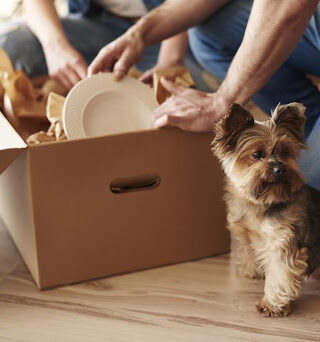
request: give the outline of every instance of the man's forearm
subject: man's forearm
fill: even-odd
[[[184,32],[163,41],[161,47],[158,58],[158,64],[170,62],[171,65],[178,64],[183,64],[184,59],[186,51],[188,44],[188,32]]]
[[[57,14],[54,4],[53,0],[24,0],[24,6],[26,14],[27,23],[30,28],[38,38],[43,47],[50,44],[54,44],[61,41],[68,41],[63,30],[61,22]]]
[[[218,93],[230,103],[237,102],[243,105],[258,92],[268,81],[273,74],[291,54],[303,34],[316,7],[318,1],[312,0],[255,0],[244,37],[243,41],[239,49],[232,62],[226,77],[218,91]]]
[[[203,21],[213,13],[231,0],[194,0],[186,2],[185,0],[168,0],[163,4],[155,9],[141,19],[132,29],[134,31],[139,31],[146,45],[151,45],[173,36],[184,31],[193,26]]]

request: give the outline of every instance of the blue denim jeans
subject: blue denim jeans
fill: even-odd
[[[310,74],[320,77],[320,4],[317,9],[299,43],[287,61],[282,65],[258,94],[252,100],[268,114],[278,103],[301,102],[307,107],[306,135],[310,151],[303,151],[300,160],[300,165],[310,185],[320,190],[320,121],[319,117],[320,109],[320,92],[305,75]],[[189,39],[192,52],[199,63],[203,68],[218,78],[223,79],[242,41],[253,2],[252,0],[234,0],[214,14],[207,20],[201,24],[189,30]],[[257,40],[260,35],[257,31]]]

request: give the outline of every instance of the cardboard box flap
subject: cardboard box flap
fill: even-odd
[[[23,140],[13,128],[1,112],[0,113],[0,174],[23,152],[27,145]]]

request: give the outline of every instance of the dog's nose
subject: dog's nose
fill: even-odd
[[[285,172],[285,165],[280,164],[276,164],[275,166],[274,164],[272,168],[273,174],[278,175],[283,175]]]

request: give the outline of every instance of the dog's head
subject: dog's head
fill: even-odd
[[[297,102],[286,105],[278,105],[269,120],[262,122],[255,121],[252,115],[238,104],[231,105],[228,115],[222,119],[216,124],[212,150],[221,162],[227,176],[231,182],[246,199],[259,203],[268,204],[286,202],[304,183],[304,179],[299,170],[297,161],[301,148],[305,148],[304,137],[305,107]]]

